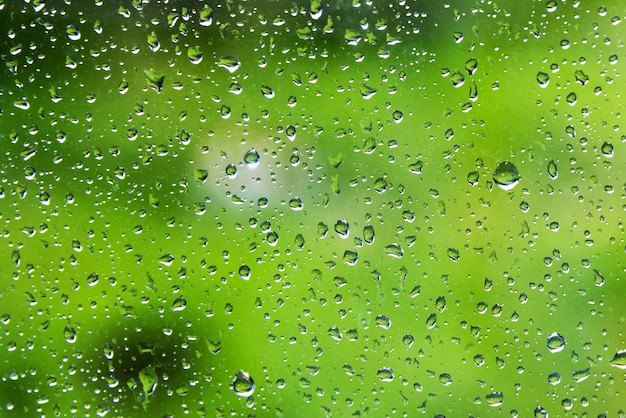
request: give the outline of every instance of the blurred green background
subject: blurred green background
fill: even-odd
[[[452,2],[300,1],[87,1],[0,0],[0,143],[5,157],[0,165],[0,273],[0,416],[420,416],[624,416],[625,350],[625,139],[620,126],[624,104],[623,5],[557,1]],[[497,185],[497,166],[517,168],[522,180],[507,191]]]

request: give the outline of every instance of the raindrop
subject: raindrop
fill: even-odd
[[[493,179],[496,184],[502,189],[506,191],[512,190],[521,180],[521,176],[516,166],[510,162],[506,161],[498,164],[493,174]]]
[[[429,329],[431,329],[435,327],[437,322],[437,315],[434,313],[430,313],[426,320],[426,327]]]
[[[159,256],[158,262],[163,265],[168,267],[171,266],[175,258],[172,254],[166,254],[160,257]]]
[[[227,177],[232,179],[236,177],[238,172],[237,167],[233,164],[228,164],[226,167],[225,172]]]
[[[610,363],[610,365],[621,369],[626,369],[626,350],[620,350],[611,358]]]
[[[246,165],[251,168],[255,167],[259,164],[260,160],[260,155],[254,148],[249,150],[245,153],[243,160]]]
[[[224,56],[220,58],[218,62],[218,66],[225,69],[231,73],[233,73],[238,70],[241,64],[238,58],[233,56]]]
[[[460,259],[460,253],[458,249],[452,248],[448,248],[447,250],[447,254],[450,260],[456,262]]]
[[[380,381],[383,382],[389,382],[393,381],[394,377],[394,373],[392,369],[391,368],[383,367],[385,368],[380,368],[377,372],[377,376]]]
[[[147,43],[149,47],[152,52],[157,52],[160,48],[160,42],[155,32],[151,32],[148,36],[147,39]]]
[[[534,417],[537,418],[548,418],[549,415],[546,409],[545,409],[541,406],[537,406],[534,411]]]
[[[27,110],[30,108],[30,104],[27,99],[23,98],[15,101],[14,101],[13,105],[17,108],[23,110]]]
[[[94,273],[91,273],[87,278],[87,285],[91,287],[97,285],[98,281],[99,281],[98,274]]]
[[[440,383],[444,386],[448,386],[452,384],[453,380],[450,374],[446,373],[443,373],[439,375],[439,379]]]
[[[548,379],[547,379],[549,383],[556,386],[557,385],[561,382],[561,377],[559,373],[555,372],[548,374]]]
[[[613,145],[609,142],[604,142],[602,146],[601,145],[601,150],[602,154],[606,157],[611,158],[614,156],[614,149]]]
[[[552,180],[554,180],[558,178],[558,171],[557,166],[554,160],[550,160],[547,167],[547,171],[549,176]]]
[[[73,41],[76,41],[81,39],[81,34],[79,30],[73,25],[68,25],[66,28],[66,33],[69,39]]]
[[[63,333],[63,334],[65,341],[71,344],[75,343],[77,339],[77,333],[74,328],[73,328],[69,326],[65,326]]]
[[[176,312],[184,310],[186,308],[187,302],[185,298],[181,295],[175,299],[172,305],[171,310]]]
[[[593,269],[594,281],[595,285],[599,287],[603,286],[605,282],[605,278],[604,277],[600,271],[596,269]]]
[[[342,238],[344,239],[348,238],[350,230],[349,224],[347,220],[339,220],[335,223],[334,228],[335,232]]]
[[[261,87],[261,91],[264,97],[272,99],[270,98],[272,98],[276,95],[275,94],[274,90],[270,87],[266,85],[262,85]]]
[[[296,197],[295,197],[291,199],[288,204],[290,209],[297,211],[299,211],[303,209],[303,203],[300,198]]]
[[[548,74],[544,72],[538,72],[536,76],[536,79],[538,83],[541,88],[545,88],[549,85],[550,78]]]
[[[497,407],[501,406],[504,400],[504,397],[502,392],[492,392],[486,396],[486,404],[492,407]]]
[[[200,47],[196,46],[194,47],[189,47],[187,54],[189,59],[192,64],[198,64],[202,61],[203,57]]]
[[[372,244],[374,241],[375,237],[375,233],[374,229],[372,225],[365,225],[363,229],[363,237],[364,241],[368,244]]]
[[[549,336],[546,344],[548,349],[552,353],[556,353],[561,351],[565,348],[566,342],[565,338],[561,334],[554,332]]]
[[[322,4],[321,0],[311,0],[310,5],[310,10],[309,12],[312,19],[317,20],[322,16],[323,10]]]
[[[199,22],[201,26],[210,26],[212,23],[212,10],[209,6],[205,4],[199,14]]]
[[[360,90],[361,94],[364,99],[369,99],[375,95],[377,91],[376,89],[365,84],[361,84]]]
[[[399,258],[403,257],[404,253],[402,248],[399,244],[395,243],[393,243],[386,246],[385,249],[386,254],[394,258]]]
[[[248,266],[244,264],[245,265],[240,266],[238,270],[239,277],[244,280],[249,280],[251,275],[251,270]]]
[[[111,344],[105,343],[103,346],[103,354],[106,359],[111,360],[114,356],[114,351],[110,345]]]
[[[403,118],[403,114],[401,111],[397,110],[396,110],[392,113],[392,117],[394,121],[394,122],[399,123],[401,122]]]
[[[407,334],[403,336],[402,342],[406,349],[408,349],[412,346],[414,342],[414,338],[412,335],[408,334]]]

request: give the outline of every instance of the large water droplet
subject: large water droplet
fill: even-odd
[[[241,64],[238,58],[233,56],[224,56],[220,58],[218,62],[218,66],[223,68],[227,70],[231,73],[232,73],[238,70]]]
[[[620,350],[611,358],[610,363],[610,365],[621,369],[626,369],[626,350]]]
[[[552,353],[556,353],[561,351],[565,348],[566,342],[565,338],[561,334],[554,332],[549,336],[546,344],[548,349]]]
[[[242,370],[239,370],[236,375],[232,382],[232,387],[234,392],[237,396],[244,397],[248,397],[252,395],[255,389],[255,385],[253,379],[249,374]]]
[[[383,367],[385,368],[380,368],[377,372],[377,376],[380,381],[383,382],[389,382],[393,381],[394,377],[394,373],[392,369],[391,368]]]
[[[65,341],[72,344],[76,342],[77,338],[77,333],[75,329],[69,326],[65,326],[63,333],[63,334]]]
[[[494,407],[496,407],[501,406],[504,400],[504,397],[502,392],[492,392],[486,396],[486,402],[489,406]]]
[[[493,174],[493,178],[495,183],[503,190],[508,191],[514,188],[521,180],[521,176],[516,166],[510,162],[506,161],[498,164]]]
[[[259,164],[260,160],[260,155],[254,148],[247,151],[244,156],[244,163],[249,167],[255,167]]]

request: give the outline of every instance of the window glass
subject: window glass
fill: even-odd
[[[620,122],[624,108],[624,5],[574,1],[465,1],[435,2],[352,0],[330,1],[0,0],[0,345],[0,416],[8,416],[435,416],[624,416],[626,345],[624,333],[626,141]]]

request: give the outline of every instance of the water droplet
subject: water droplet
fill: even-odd
[[[225,172],[227,177],[232,179],[236,177],[238,172],[237,167],[233,164],[228,164],[226,167]]]
[[[348,238],[350,230],[350,229],[348,221],[344,220],[339,220],[335,223],[334,228],[335,232],[342,238],[344,239]]]
[[[221,105],[219,112],[220,114],[223,119],[228,119],[231,115],[231,109],[228,105],[224,104]]]
[[[151,32],[147,37],[147,43],[149,47],[152,52],[157,52],[160,48],[160,42],[155,32]]]
[[[364,99],[369,99],[375,95],[377,91],[376,89],[365,84],[361,84],[360,90],[361,94]]]
[[[547,379],[549,383],[556,386],[557,385],[561,382],[561,376],[559,373],[555,372],[548,374],[548,379]]]
[[[160,257],[159,256],[158,262],[163,265],[168,267],[171,266],[175,258],[172,254],[166,254]]]
[[[496,407],[501,406],[504,400],[504,397],[502,392],[492,392],[486,396],[486,404],[492,407]]]
[[[291,125],[290,125],[285,129],[285,133],[287,137],[290,141],[294,141],[296,137],[297,131],[295,127]]]
[[[566,342],[565,338],[561,334],[554,332],[548,338],[546,343],[548,350],[552,353],[556,353],[561,351],[565,348]]]
[[[431,329],[435,327],[437,322],[437,315],[434,313],[430,313],[426,320],[426,327],[429,329]]]
[[[548,411],[541,406],[537,406],[534,411],[534,417],[537,418],[548,418],[549,414],[548,415]]]
[[[614,156],[614,149],[613,145],[609,142],[604,142],[601,148],[601,150],[602,154],[606,157],[611,158]]]
[[[218,62],[218,66],[225,69],[231,73],[233,73],[238,70],[241,64],[238,58],[233,56],[224,56],[220,58]]]
[[[577,370],[572,373],[572,375],[574,379],[577,383],[581,382],[589,378],[590,374],[590,368],[587,368],[583,369]]]
[[[290,209],[297,211],[299,211],[303,209],[303,203],[300,198],[296,197],[295,197],[291,199],[288,204]]]
[[[88,286],[96,286],[99,280],[98,274],[94,273],[91,273],[86,279]]]
[[[474,58],[469,58],[465,63],[465,68],[467,72],[470,76],[474,74],[476,72],[478,65],[478,60]]]
[[[620,350],[611,358],[610,363],[610,365],[621,369],[626,369],[626,350]]]
[[[81,34],[79,30],[73,25],[68,25],[66,28],[66,33],[69,39],[73,41],[76,41],[81,39]]]
[[[435,302],[435,307],[438,312],[441,313],[446,310],[446,301],[444,296],[439,296]]]
[[[558,171],[556,163],[554,160],[550,160],[547,167],[547,171],[549,176],[552,180],[554,180],[558,178]]]
[[[202,61],[203,57],[202,51],[201,50],[199,46],[194,46],[196,47],[189,47],[187,53],[187,55],[189,59],[192,64],[198,64]]]
[[[75,343],[77,339],[77,333],[74,328],[73,328],[69,326],[65,326],[63,333],[63,334],[65,341],[71,344]]]
[[[305,240],[302,234],[297,234],[294,240],[294,244],[297,250],[302,250],[305,244]]]
[[[439,379],[440,383],[444,386],[448,386],[452,384],[453,380],[451,375],[447,373],[443,373],[439,375]]]
[[[603,286],[605,282],[605,278],[604,277],[600,271],[596,269],[593,269],[594,281],[595,285],[599,287]]]
[[[452,74],[451,73],[450,79],[454,87],[457,88],[461,87],[464,83],[465,79],[464,75],[459,71],[457,71]]]
[[[402,121],[403,117],[403,113],[399,110],[395,110],[392,114],[392,119],[393,117],[394,122],[399,123]]]
[[[244,264],[245,265],[240,266],[238,270],[238,273],[241,279],[245,280],[249,280],[251,275],[251,270],[248,266]]]
[[[13,105],[17,108],[23,110],[27,110],[30,108],[30,104],[27,99],[23,98],[15,101],[14,101]]]
[[[493,179],[496,184],[502,189],[506,191],[512,190],[521,180],[521,176],[516,166],[510,162],[506,161],[498,164],[493,174]]]
[[[272,98],[276,95],[275,94],[274,90],[270,87],[266,85],[262,85],[261,87],[261,91],[264,97],[272,99],[270,98]]]
[[[176,312],[184,310],[186,308],[187,302],[185,298],[181,295],[182,296],[177,297],[172,304],[171,310]]]
[[[404,345],[406,349],[408,349],[412,346],[414,342],[414,338],[412,335],[408,334],[405,334],[402,340]]]
[[[161,93],[164,83],[165,75],[151,68],[152,69],[144,70],[145,80],[149,87],[156,91],[157,93]]]
[[[391,325],[391,320],[386,316],[382,315],[378,315],[375,320],[377,326],[384,329],[389,329]]]
[[[577,101],[577,97],[576,93],[572,92],[566,96],[566,102],[572,106],[575,105]]]
[[[450,260],[456,262],[460,259],[460,253],[458,249],[454,248],[448,248],[447,250],[447,254]]]
[[[394,243],[387,245],[385,248],[385,253],[391,257],[395,258],[399,258],[403,257],[404,253],[402,248],[399,244],[395,243]]]
[[[536,76],[536,79],[538,83],[541,88],[545,88],[549,85],[550,78],[548,74],[544,72],[538,72]]]
[[[310,5],[309,12],[312,19],[317,20],[322,16],[323,10],[322,4],[321,0],[311,0]]]
[[[377,376],[380,381],[383,382],[389,382],[393,381],[394,377],[394,373],[392,369],[391,368],[383,367],[385,368],[380,368],[377,372]]]
[[[249,150],[245,153],[243,160],[246,165],[251,168],[255,167],[259,164],[260,160],[260,155],[254,148]]]
[[[363,237],[364,241],[368,244],[372,244],[374,242],[375,238],[375,233],[374,229],[372,225],[365,225],[363,229]]]
[[[201,26],[210,26],[212,23],[212,10],[209,6],[205,4],[199,14],[199,22]]]

